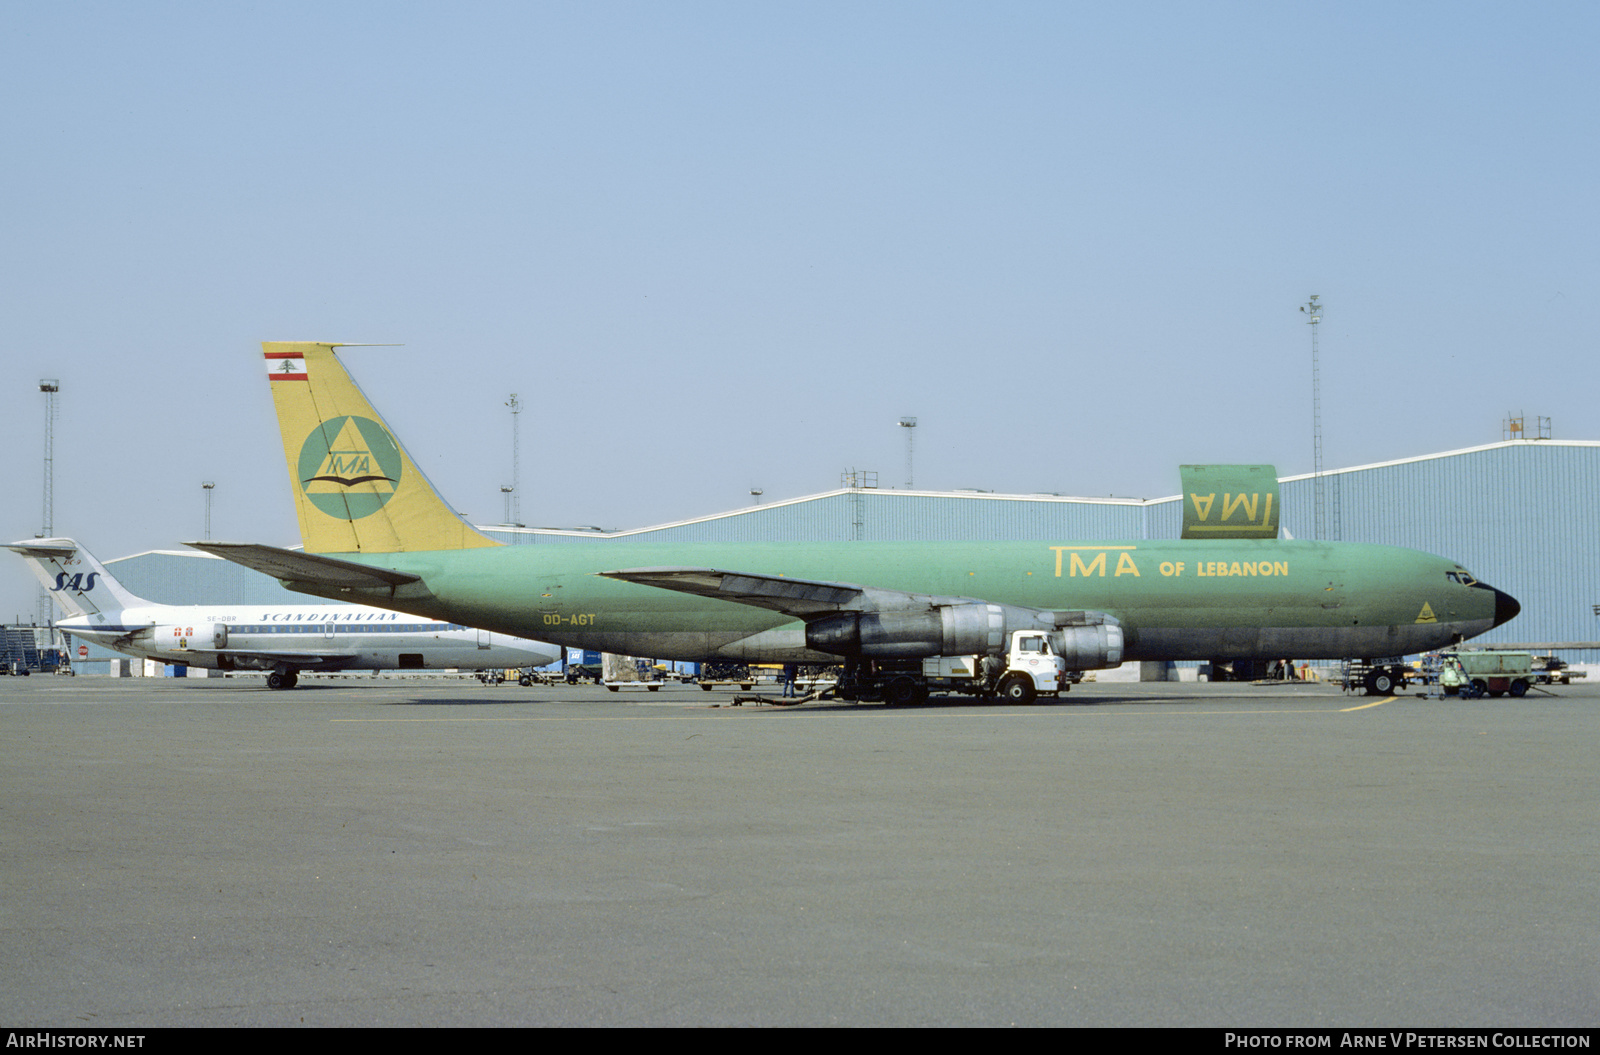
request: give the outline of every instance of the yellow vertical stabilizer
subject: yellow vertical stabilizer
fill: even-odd
[[[500,545],[477,531],[447,505],[411,459],[334,354],[338,344],[310,342],[263,342],[267,370],[282,437],[303,543],[308,553],[381,553],[450,550]]]

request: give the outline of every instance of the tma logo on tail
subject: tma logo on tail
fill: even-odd
[[[66,590],[79,593],[91,591],[94,587],[98,573],[94,572],[84,573],[75,573],[69,578],[66,572],[60,572],[55,578],[55,585],[50,588],[51,592]]]
[[[1180,467],[1184,491],[1182,538],[1273,538],[1279,533],[1279,491],[1275,468],[1269,465],[1186,465]]]
[[[327,420],[307,435],[297,462],[299,486],[307,498],[322,512],[340,519],[359,519],[377,512],[391,499],[398,489],[402,473],[402,459],[395,441],[378,422],[364,417],[345,416]]]

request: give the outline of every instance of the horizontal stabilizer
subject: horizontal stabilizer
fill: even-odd
[[[73,557],[77,552],[79,547],[75,541],[68,539],[38,539],[34,540],[25,540],[10,544],[4,547],[23,556],[38,559],[63,559]]]
[[[186,543],[191,547],[220,556],[277,579],[341,589],[389,588],[421,580],[419,575],[259,544],[203,541]]]

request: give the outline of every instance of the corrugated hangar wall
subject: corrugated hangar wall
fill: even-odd
[[[1515,596],[1524,607],[1518,618],[1477,640],[1483,642],[1598,641],[1600,628],[1593,606],[1600,603],[1600,443],[1588,441],[1520,440],[1431,456],[1342,470],[1324,475],[1329,538],[1411,547],[1455,559],[1479,578]],[[1281,482],[1285,526],[1296,537],[1311,538],[1314,515],[1314,478],[1297,476]]]
[[[1600,641],[1600,623],[1592,609],[1600,600],[1600,441],[1524,440],[1324,473],[1329,538],[1412,547],[1456,559],[1481,579],[1514,595],[1524,606],[1519,618],[1483,638],[1481,642]],[[486,533],[512,544],[604,544],[609,541],[677,543],[692,542],[998,539],[1066,540],[1176,538],[1181,528],[1180,499],[1093,499],[1050,496],[867,490],[845,490],[722,513],[685,522],[614,533],[485,527]],[[301,597],[282,590],[276,582],[228,562],[196,554],[157,552],[110,562],[111,569],[136,593],[167,603],[296,603]],[[1315,479],[1303,475],[1282,480],[1283,527],[1296,539],[1314,537]]]

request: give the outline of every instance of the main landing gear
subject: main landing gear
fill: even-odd
[[[267,688],[274,690],[292,689],[296,686],[298,678],[296,671],[279,667],[270,672],[267,677]]]

